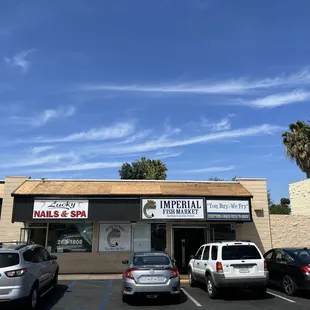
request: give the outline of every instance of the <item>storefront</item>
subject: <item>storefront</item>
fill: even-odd
[[[49,251],[58,255],[62,273],[75,273],[120,272],[122,268],[120,261],[128,257],[132,252],[143,251],[167,251],[176,259],[178,267],[185,270],[190,256],[195,253],[201,244],[221,240],[234,240],[239,238],[238,231],[244,225],[253,223],[251,203],[253,195],[238,182],[216,182],[122,181],[48,181],[28,180],[12,193],[14,199],[12,222],[24,222],[24,227],[20,229],[20,240],[27,240],[42,244]]]

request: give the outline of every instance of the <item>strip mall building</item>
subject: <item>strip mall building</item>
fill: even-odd
[[[200,245],[207,242],[222,240],[250,240],[256,243],[263,252],[271,248],[270,219],[268,209],[266,179],[239,179],[229,182],[156,181],[133,181],[117,180],[113,181],[97,180],[34,180],[27,177],[7,177],[4,183],[0,183],[0,241],[27,240],[42,244],[49,252],[57,254],[62,273],[116,273],[122,271],[121,260],[127,259],[133,251],[165,250],[175,258],[181,270],[186,267],[190,255],[194,254]]]

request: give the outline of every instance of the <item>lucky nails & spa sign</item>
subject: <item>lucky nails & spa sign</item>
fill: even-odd
[[[33,219],[88,219],[88,200],[35,200],[33,210]]]
[[[204,199],[200,198],[193,198],[189,199],[185,198],[176,198],[168,199],[160,198],[162,199],[152,198],[141,199],[141,207],[142,219],[146,220],[157,219],[185,219],[190,220],[194,219],[203,220],[205,219],[204,203]]]

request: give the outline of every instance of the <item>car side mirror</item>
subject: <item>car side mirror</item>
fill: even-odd
[[[57,256],[56,255],[52,255],[50,256],[51,260],[57,260]]]
[[[128,264],[128,260],[122,260],[122,264],[127,265]]]
[[[191,255],[190,258],[191,259],[195,259],[196,258],[195,255]]]

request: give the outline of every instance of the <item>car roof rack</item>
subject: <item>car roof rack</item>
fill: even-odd
[[[16,245],[15,251],[16,250],[18,250],[29,245],[33,245],[35,243],[31,241],[7,241],[5,242],[0,242],[0,248],[4,248],[2,247],[7,244]]]

